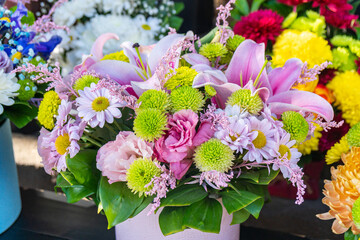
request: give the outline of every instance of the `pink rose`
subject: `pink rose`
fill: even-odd
[[[181,110],[169,118],[167,133],[155,142],[155,154],[158,160],[170,164],[170,170],[174,173],[176,178],[179,179],[184,175],[192,164],[192,160],[191,160],[194,148],[212,137],[214,132],[207,126],[210,124],[201,124],[197,134],[196,132],[196,128],[199,119],[197,114],[190,110]]]
[[[138,138],[133,132],[125,131],[118,134],[115,141],[110,141],[100,148],[97,154],[97,167],[102,173],[102,175],[108,177],[110,184],[115,182],[122,181],[126,181],[126,173],[132,162],[138,158],[151,158],[153,154],[153,144],[148,143],[140,138]]]

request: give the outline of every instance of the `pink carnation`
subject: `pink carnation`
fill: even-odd
[[[108,177],[110,184],[115,182],[122,181],[126,181],[126,173],[132,162],[138,158],[151,158],[153,154],[153,145],[137,137],[133,132],[127,131],[123,131],[118,134],[115,141],[110,141],[100,148],[97,154],[97,167],[102,173],[102,175]]]
[[[211,124],[203,123],[196,134],[196,129],[199,119],[198,115],[191,110],[182,110],[177,112],[169,119],[168,126],[168,130],[166,134],[155,142],[155,154],[158,160],[170,164],[170,169],[174,174],[177,179],[179,179],[186,173],[192,162],[190,159],[192,156],[194,147],[198,146],[209,139],[213,134],[213,130],[211,130]]]

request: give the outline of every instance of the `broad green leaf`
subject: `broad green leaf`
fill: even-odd
[[[171,16],[169,19],[169,23],[170,27],[175,28],[177,30],[179,30],[183,22],[183,19],[181,17],[175,16]]]
[[[96,158],[97,150],[88,149],[81,151],[73,158],[67,157],[67,164],[69,171],[73,174],[75,178],[80,184],[85,186],[94,191],[98,190],[97,189],[98,183],[100,175],[100,171],[96,167]]]
[[[67,200],[70,203],[74,203],[79,201],[84,198],[88,197],[94,194],[95,192],[81,185],[73,185],[73,186],[65,188],[62,188],[62,191],[66,194]]]
[[[263,170],[259,170],[260,177],[259,175],[259,180],[258,184],[263,185],[267,185],[278,175],[279,171],[270,170],[270,173],[268,169],[261,169]]]
[[[182,2],[175,2],[174,9],[175,7],[176,14],[178,14],[182,11],[184,10],[185,6],[186,5]]]
[[[131,216],[132,217],[134,217],[141,212],[151,203],[152,203],[152,202],[154,198],[154,196],[147,196],[149,197],[144,197],[144,198],[141,204],[134,212]]]
[[[61,174],[58,174],[56,181],[56,186],[54,188],[56,192],[57,187],[58,188],[62,188],[71,187],[71,184],[66,180],[65,179]]]
[[[164,207],[162,211],[159,216],[159,222],[160,228],[164,236],[165,236],[179,232],[183,231],[186,227],[183,225],[183,221],[185,213],[187,207]]]
[[[108,179],[106,177],[102,177],[100,181],[99,191],[100,201],[108,221],[108,229],[128,219],[141,204],[143,200],[143,197],[140,197],[136,194],[132,193],[130,189],[126,185],[126,183],[122,182],[118,182],[111,184],[108,183]]]
[[[222,214],[223,209],[220,203],[216,200],[212,198],[205,198],[198,202],[194,203],[186,208],[184,219],[184,226],[196,229],[204,232],[219,233],[221,224]]]
[[[24,127],[37,116],[38,112],[38,108],[27,103],[20,102],[16,102],[13,106],[6,107],[4,112],[6,116],[11,122],[15,124],[17,128],[22,128]]]
[[[353,234],[350,228],[347,232],[345,232],[344,236],[344,240],[359,240],[360,238],[360,234],[356,235]]]
[[[218,28],[216,27],[214,28],[210,31],[210,32],[200,39],[201,45],[203,45],[211,42],[215,36],[215,35],[218,30]],[[195,44],[195,46],[198,46],[198,44]]]
[[[237,192],[233,190],[226,190],[228,191],[221,192],[222,200],[224,206],[228,213],[230,214],[237,211],[241,210],[255,201],[261,197],[250,192],[242,190],[237,191]]]
[[[244,208],[247,211],[257,219],[258,219],[258,218],[260,214],[260,212],[264,204],[264,200],[265,199],[262,198],[258,199]]]
[[[244,209],[242,209],[233,213],[233,218],[231,224],[231,225],[240,224],[244,222],[249,218],[250,214],[249,212]]]
[[[238,179],[249,179],[257,183],[259,182],[260,173],[257,171],[248,171],[250,172],[245,172],[240,175]]]
[[[235,4],[235,8],[244,16],[249,14],[249,6],[247,0],[236,0]]]
[[[208,194],[204,189],[202,186],[193,184],[185,184],[181,186],[176,188],[168,193],[167,194],[166,198],[162,199],[161,202],[161,207],[166,206],[187,206],[199,201],[205,198]]]
[[[259,10],[259,9],[261,5],[265,0],[253,0],[251,7],[251,10],[249,11],[253,12]]]
[[[60,172],[60,174],[66,182],[68,182],[70,186],[77,185],[79,185],[78,181],[77,181],[72,173],[68,171],[64,171],[66,172]]]

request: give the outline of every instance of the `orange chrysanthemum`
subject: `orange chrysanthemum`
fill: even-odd
[[[325,196],[322,201],[326,205],[330,207],[330,211],[326,213],[317,215],[317,217],[323,220],[335,219],[332,226],[332,231],[336,234],[344,234],[350,227],[354,235],[360,234],[360,228],[356,227],[352,215],[352,208],[354,203],[360,196],[360,148],[354,146],[349,153],[342,155],[342,160],[345,165],[338,166],[337,168],[331,167],[332,181],[326,180],[323,192]]]

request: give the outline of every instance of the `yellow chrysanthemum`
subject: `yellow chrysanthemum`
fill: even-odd
[[[338,74],[327,86],[328,88],[333,94],[335,98],[335,102],[334,105],[338,107],[343,113],[342,116],[345,120],[348,123],[352,126],[360,121],[360,76],[357,72],[353,71],[348,71]]]
[[[337,143],[329,149],[325,157],[325,160],[328,165],[332,164],[340,160],[341,159],[341,155],[345,153],[348,153],[350,148],[348,144],[348,142],[346,136],[343,136],[338,143]]]
[[[276,67],[283,66],[288,59],[293,58],[298,58],[304,62],[306,61],[311,68],[322,63],[326,61],[333,61],[332,53],[327,41],[314,33],[307,31],[301,31],[289,29],[282,32],[282,34],[278,37],[276,42],[273,47],[273,58],[272,62]]]
[[[314,136],[310,139],[299,144],[295,145],[295,146],[302,155],[307,155],[311,153],[313,151],[318,151],[319,139],[320,139],[322,135],[321,133],[322,129],[317,127],[314,133]]]
[[[45,93],[42,101],[39,107],[38,116],[38,120],[42,126],[44,126],[46,129],[51,130],[53,129],[55,125],[54,120],[54,116],[57,115],[58,108],[61,102],[61,101],[58,95],[55,91],[50,91],[46,93]]]
[[[114,60],[121,61],[129,63],[130,62],[128,57],[125,54],[123,50],[121,50],[121,51],[113,53],[108,54],[104,56],[101,60]]]
[[[329,212],[317,215],[318,218],[325,220],[335,219],[331,230],[336,234],[343,234],[350,228],[354,235],[360,234],[360,229],[354,224],[352,213],[352,209],[355,202],[360,196],[360,187],[359,189],[360,181],[360,148],[353,147],[350,153],[342,155],[342,160],[345,164],[335,168],[331,167],[332,181],[326,180],[323,192],[325,196],[322,201],[325,205],[329,206],[330,210]]]

